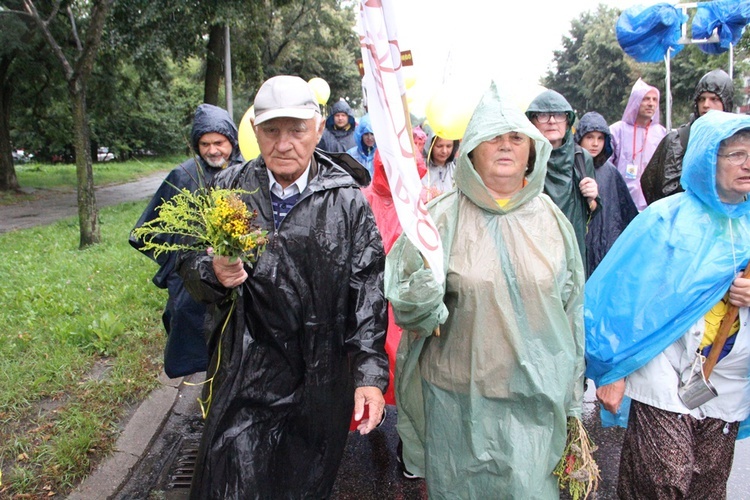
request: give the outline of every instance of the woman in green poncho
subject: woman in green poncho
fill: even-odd
[[[445,284],[440,286],[408,240],[400,237],[387,258],[386,292],[404,332],[398,354],[396,392],[399,413],[398,426],[406,469],[426,478],[430,498],[556,498],[559,492],[553,472],[566,443],[566,417],[580,417],[583,386],[583,318],[582,314],[583,268],[572,226],[542,190],[551,145],[518,109],[505,105],[493,84],[476,108],[464,137],[456,171],[456,189],[428,207],[442,237],[446,271]],[[439,336],[432,333],[440,325]]]
[[[547,90],[539,94],[529,105],[525,115],[552,145],[543,192],[550,197],[570,221],[575,231],[580,252],[583,258],[584,268],[587,268],[587,260],[585,239],[589,222],[600,210],[601,206],[593,161],[588,152],[573,141],[572,127],[576,118],[572,107],[562,95],[553,90]]]

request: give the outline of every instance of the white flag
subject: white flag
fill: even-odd
[[[404,233],[419,250],[433,271],[436,279],[440,284],[444,281],[443,250],[438,231],[420,198],[422,186],[418,173],[412,145],[411,129],[407,120],[405,101],[405,86],[402,74],[401,51],[398,44],[394,11],[394,3],[390,0],[360,0],[360,42],[364,67],[364,84],[367,94],[368,109],[379,153],[384,165],[397,214]]]

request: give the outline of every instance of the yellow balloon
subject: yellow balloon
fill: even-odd
[[[308,83],[312,89],[315,95],[317,100],[320,105],[325,105],[330,97],[330,88],[327,82],[323,79],[318,77],[314,77],[309,80]]]
[[[251,121],[254,116],[254,108],[252,105],[244,115],[240,123],[238,130],[238,139],[240,150],[245,160],[250,160],[255,158],[260,155],[260,151],[254,131]]]
[[[457,85],[444,86],[437,90],[428,103],[425,111],[427,120],[434,133],[439,137],[450,140],[458,140],[462,139],[474,110],[479,100],[478,96]]]

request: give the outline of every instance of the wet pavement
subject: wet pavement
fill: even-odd
[[[114,498],[119,500],[144,499],[184,500],[188,498],[190,480],[202,427],[202,420],[196,399],[200,393],[200,386],[182,384],[180,395],[163,428],[120,491]],[[353,431],[349,437],[332,495],[333,500],[370,500],[393,499],[422,500],[427,499],[426,487],[423,479],[411,480],[402,477],[395,454],[398,439],[396,429],[396,408],[389,406],[387,419],[382,426],[364,437]],[[624,432],[622,428],[601,428],[593,384],[589,384],[584,400],[584,423],[598,448],[594,454],[601,471],[601,479],[598,491],[592,497],[601,500],[617,499],[616,486],[621,444]],[[740,441],[737,445],[735,460],[728,486],[728,499],[750,498],[750,483],[748,479],[750,442]],[[200,383],[203,373],[187,380],[193,383]],[[563,493],[560,498],[568,497]]]
[[[164,426],[120,490],[113,498],[119,500],[146,499],[183,500],[188,498],[195,457],[203,424],[197,399],[200,394],[200,386],[182,383],[180,396],[166,420]],[[396,408],[389,405],[386,421],[376,430],[365,436],[352,431],[349,435],[347,444],[332,495],[333,500],[400,499],[427,500],[425,483],[422,479],[411,480],[403,477],[397,464],[395,451],[398,440],[396,429]],[[185,380],[190,384],[199,384],[205,374],[197,374]]]

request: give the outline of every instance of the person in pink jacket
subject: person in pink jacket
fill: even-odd
[[[648,84],[639,78],[633,87],[621,121],[616,122],[610,126],[613,154],[610,159],[625,180],[632,198],[639,211],[645,209],[647,205],[640,184],[641,177],[655,150],[668,131],[660,124],[660,115],[659,106],[660,94],[657,88]]]

